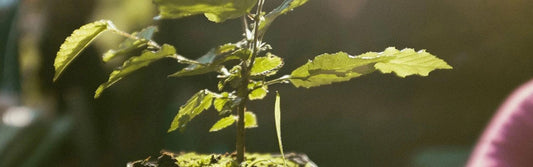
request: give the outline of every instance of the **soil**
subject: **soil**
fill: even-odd
[[[235,160],[235,154],[200,154],[192,152],[190,153],[175,153],[167,151],[161,151],[160,155],[156,158],[149,157],[143,160],[139,160],[127,163],[127,167],[284,167],[284,161],[281,155],[277,154],[270,154],[248,153],[245,156],[246,160],[239,166]],[[286,164],[287,167],[317,167],[317,165],[308,158],[306,154],[293,153],[285,154]]]

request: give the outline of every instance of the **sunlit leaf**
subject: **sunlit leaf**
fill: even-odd
[[[259,30],[260,34],[263,35],[274,20],[281,15],[287,13],[300,6],[306,3],[309,0],[284,0],[281,5],[276,8],[270,12],[265,16],[263,21],[260,23]]]
[[[157,32],[157,27],[153,26],[150,26],[138,32],[133,33],[132,35],[140,39],[137,40],[129,38],[125,39],[122,43],[121,42],[118,49],[112,49],[103,54],[103,61],[106,62],[114,58],[115,57],[124,55],[130,53],[135,50],[144,48],[146,47],[148,42],[152,39],[154,33]]]
[[[213,132],[221,130],[232,125],[236,122],[238,117],[234,116],[235,115],[232,115],[222,118],[218,121],[210,128],[209,132]]]
[[[159,16],[157,18],[165,19],[180,18],[199,14],[203,14],[211,21],[219,23],[229,19],[237,18],[246,14],[254,7],[258,0],[154,0],[154,3],[157,5],[160,12]]]
[[[375,64],[375,68],[384,73],[390,73],[394,72],[397,76],[401,77],[405,77],[411,75],[415,75],[428,76],[430,72],[436,69],[452,69],[452,67],[446,63],[446,62],[423,50],[417,52],[413,49],[404,49],[400,51],[393,48],[389,48],[384,52],[390,52],[395,54],[395,58],[385,62],[379,62]]]
[[[257,118],[256,120],[256,115],[254,113],[250,112],[246,111],[248,112],[245,112],[245,116],[244,120],[245,124],[245,128],[254,128],[258,127]]]
[[[254,76],[261,75],[270,76],[276,74],[277,70],[278,70],[283,66],[283,62],[281,58],[269,53],[264,57],[256,57],[255,61],[251,70],[251,75]]]
[[[262,99],[267,95],[268,91],[268,87],[261,82],[251,82],[250,84],[249,82],[248,89],[251,91],[248,96],[250,100],[257,100]]]
[[[284,155],[282,140],[281,135],[281,119],[280,102],[280,97],[279,92],[276,92],[275,109],[274,113],[275,117],[275,123],[276,131],[278,142],[279,149],[284,161],[285,165],[286,166],[287,166],[286,161]]]
[[[411,49],[406,49],[399,51],[391,46],[383,52],[370,52],[357,56],[351,56],[343,52],[332,54],[323,54],[318,56],[312,61],[298,68],[292,72],[290,81],[297,87],[304,87],[308,88],[318,86],[330,84],[336,82],[348,81],[349,80],[356,77],[373,72],[378,69],[385,73],[395,72],[401,77],[416,74],[426,76],[431,71],[437,69],[451,69],[451,67],[441,60],[424,51],[416,52]]]
[[[229,96],[229,94],[227,92],[223,92],[220,97],[215,98],[214,103],[214,107],[218,112],[219,110],[219,112],[223,110],[225,104],[229,101],[230,101]]]
[[[186,104],[182,105],[178,113],[174,118],[168,131],[169,132],[179,129],[183,130],[187,124],[188,123],[194,118],[198,115],[205,110],[206,110],[212,105],[213,97],[213,93],[207,90],[201,90],[194,95],[188,100]]]
[[[155,52],[151,51],[144,51],[140,56],[132,57],[124,62],[122,66],[116,70],[113,71],[110,75],[108,81],[100,85],[96,90],[94,98],[98,98],[101,94],[103,90],[109,87],[131,73],[156,61],[167,56],[173,55],[177,52],[174,47],[170,45],[164,44],[161,49]]]
[[[230,94],[226,92],[224,92],[219,95],[221,96],[216,97],[213,104],[215,109],[219,112],[219,115],[225,115],[229,113],[238,105],[240,101],[239,98],[230,96]]]
[[[61,45],[54,62],[55,72],[53,80],[56,81],[66,68],[79,54],[81,52],[100,34],[108,29],[114,25],[110,21],[106,20],[101,20],[91,23],[87,24],[74,31],[70,36],[66,38],[65,42]]]
[[[369,52],[355,57],[343,52],[339,52],[334,54],[323,54],[315,57],[315,59],[296,69],[291,74],[291,83],[297,87],[306,87],[306,88],[330,84],[336,82],[347,81],[355,77],[375,71],[373,65],[377,62],[391,59],[392,57],[373,52]]]

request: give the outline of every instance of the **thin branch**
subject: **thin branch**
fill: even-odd
[[[280,83],[289,83],[289,79],[291,78],[290,75],[285,75],[281,77],[276,79],[265,82],[264,85],[268,85],[267,86]]]
[[[150,46],[154,47],[158,49],[161,49],[161,46],[154,41],[149,39],[141,38],[138,37],[131,34],[125,32],[118,29],[113,26],[109,26],[110,30],[111,30],[117,34],[125,37],[128,38],[135,40],[147,40],[147,44]]]

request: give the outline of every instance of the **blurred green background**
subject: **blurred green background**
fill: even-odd
[[[499,1],[495,0],[412,0],[408,1],[384,0],[310,0],[307,4],[276,20],[264,40],[272,45],[275,54],[284,58],[286,64],[280,73],[287,73],[319,54],[343,51],[356,55],[368,51],[381,51],[387,47],[425,49],[448,62],[455,69],[435,72],[425,78],[415,76],[402,79],[389,74],[376,73],[346,82],[311,89],[297,88],[287,84],[272,86],[270,91],[279,90],[282,102],[282,133],[286,152],[304,152],[320,166],[462,166],[483,129],[500,104],[513,89],[533,77],[533,58],[530,52],[533,41],[533,2],[526,0]],[[75,29],[93,20],[108,19],[114,21],[118,28],[132,32],[149,25],[158,25],[160,32],[156,34],[156,41],[175,45],[179,53],[190,58],[199,57],[213,47],[241,39],[241,23],[239,19],[216,25],[199,16],[176,20],[152,21],[157,12],[150,0],[20,0],[0,0],[0,39],[1,71],[0,114],[4,115],[0,127],[0,166],[124,166],[127,162],[157,155],[160,150],[230,153],[234,148],[234,128],[214,133],[206,132],[217,119],[216,111],[205,112],[192,122],[184,133],[166,133],[167,128],[179,108],[189,97],[202,88],[216,89],[216,74],[181,78],[169,78],[165,76],[185,67],[169,59],[159,61],[139,71],[111,87],[97,100],[92,99],[95,89],[121,61],[103,64],[99,56],[108,49],[115,48],[121,39],[106,33],[73,63],[58,82],[52,83],[53,61],[61,43]],[[274,96],[270,93],[264,101],[253,101],[248,108],[258,114],[259,127],[247,131],[247,152],[277,152],[273,114]],[[15,127],[9,124],[8,113],[14,111],[25,111],[31,115],[32,124]],[[280,4],[282,0],[267,0],[266,8],[271,9]]]

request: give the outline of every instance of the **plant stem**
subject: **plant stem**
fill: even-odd
[[[158,49],[161,49],[161,46],[154,41],[149,39],[142,39],[138,37],[131,34],[125,32],[118,29],[113,25],[112,25],[109,27],[111,31],[115,32],[117,34],[125,37],[128,38],[135,40],[147,40],[147,45],[154,47]]]
[[[290,79],[290,75],[285,75],[281,77],[276,79],[265,82],[264,85],[268,85],[267,86],[280,83],[288,83],[289,79]]]
[[[247,89],[250,79],[250,71],[258,54],[258,50],[257,46],[259,42],[260,43],[258,35],[258,30],[262,9],[265,0],[258,0],[257,8],[254,20],[254,39],[252,42],[252,50],[251,57],[249,62],[243,60],[241,74],[242,80],[240,85],[237,91],[238,97],[242,98],[241,102],[237,108],[238,119],[237,124],[236,147],[237,157],[237,163],[241,164],[244,160],[245,144],[245,124],[244,120],[246,108],[246,104],[248,100],[248,96],[249,92],[248,87]]]

